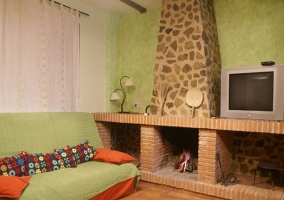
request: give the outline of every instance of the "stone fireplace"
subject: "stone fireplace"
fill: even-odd
[[[214,13],[213,0],[163,0],[157,49],[156,60],[154,70],[154,84],[153,93],[151,101],[151,115],[158,115],[160,102],[158,101],[156,87],[157,84],[168,84],[170,88],[166,98],[162,115],[175,116],[180,116],[189,117],[192,108],[187,105],[185,100],[187,92],[192,88],[197,88],[203,93],[203,102],[195,111],[194,117],[208,117],[219,114],[220,90],[220,77],[221,61],[216,23]]]

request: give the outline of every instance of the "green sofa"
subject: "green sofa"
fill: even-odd
[[[94,148],[102,148],[103,146],[100,136],[97,130],[95,122],[91,113],[52,113],[0,113],[0,158],[12,156],[17,154],[21,151],[25,151],[31,153],[47,153],[52,152],[57,148],[61,148],[67,145],[75,145],[83,142],[87,140],[92,144]],[[38,199],[42,200],[71,199],[71,200],[90,199],[100,194],[119,183],[132,178],[136,179],[133,185],[134,189],[137,185],[141,174],[134,164],[128,163],[118,165],[95,161],[89,161],[78,165],[74,168],[69,168],[32,175],[28,185],[23,191],[19,200],[34,200]]]

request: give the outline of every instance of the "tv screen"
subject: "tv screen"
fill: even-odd
[[[234,110],[267,111],[273,111],[273,94],[274,72],[272,71],[268,72],[259,72],[249,73],[229,74],[229,110]]]

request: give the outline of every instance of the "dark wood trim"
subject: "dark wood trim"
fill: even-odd
[[[142,14],[142,13],[146,13],[147,9],[141,6],[130,0],[119,0],[122,2],[128,5],[137,10]]]
[[[79,16],[82,14],[89,17],[90,15],[84,12],[78,10],[79,14]],[[73,9],[72,8],[68,6],[63,4],[63,7],[70,9]],[[55,4],[60,5],[62,4],[60,2],[54,1]],[[74,9],[72,10],[76,11],[76,9]],[[49,0],[50,2],[52,1],[50,0]]]

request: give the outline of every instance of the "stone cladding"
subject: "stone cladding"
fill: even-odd
[[[218,37],[213,5],[213,0],[163,0],[163,4],[161,12],[160,28],[159,32],[156,59],[154,70],[154,85],[153,94],[151,100],[151,115],[158,115],[159,104],[155,90],[157,84],[167,83],[170,87],[164,106],[162,115],[175,116],[189,116],[192,108],[186,104],[186,94],[192,88],[196,88],[202,91],[203,97],[203,101],[201,105],[195,109],[195,115],[192,117],[200,117],[205,118],[219,114],[220,90],[220,79],[221,59],[219,47]]]

